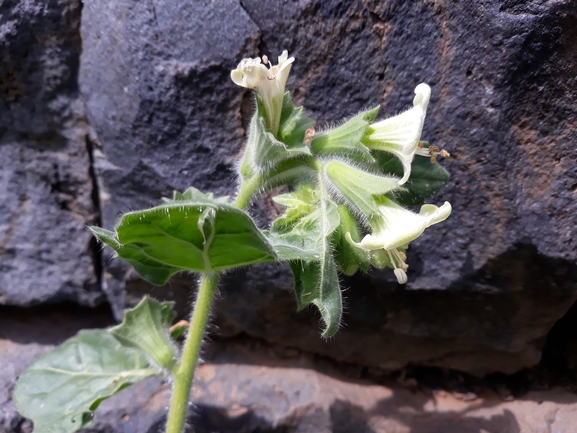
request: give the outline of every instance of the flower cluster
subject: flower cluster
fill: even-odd
[[[340,269],[366,269],[361,260],[368,260],[371,266],[392,268],[400,285],[407,282],[407,268],[405,252],[409,243],[418,238],[427,228],[448,218],[451,212],[451,206],[447,201],[440,207],[430,204],[423,204],[418,214],[398,204],[395,197],[397,193],[411,189],[411,172],[415,155],[428,157],[434,165],[438,155],[449,157],[448,153],[435,146],[425,146],[421,136],[432,89],[426,84],[422,83],[416,86],[412,109],[390,118],[374,121],[378,108],[359,114],[335,129],[316,134],[311,127],[301,141],[315,161],[306,163],[318,170],[319,175],[313,188],[318,190],[317,199],[327,190],[328,199],[339,205],[346,205],[356,221],[352,235],[350,231],[342,232],[345,243],[361,252],[357,263],[343,265]],[[286,82],[293,60],[285,50],[278,59],[278,65],[270,65],[267,57],[242,60],[236,69],[231,72],[231,78],[236,84],[256,91],[264,109],[264,120],[270,133],[276,136],[279,129]],[[378,154],[389,154],[400,162],[402,169],[392,175],[384,170],[375,169],[378,165]],[[287,215],[296,212],[287,201]],[[311,204],[310,209],[318,207],[319,201]],[[310,175],[301,182],[310,182]]]

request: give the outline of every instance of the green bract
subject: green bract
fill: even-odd
[[[311,143],[311,147],[316,155],[342,155],[349,158],[359,159],[363,162],[369,162],[374,161],[369,150],[361,141],[367,130],[370,124],[375,118],[379,110],[379,106],[375,108],[361,113],[353,117],[337,128],[327,131],[315,137]]]

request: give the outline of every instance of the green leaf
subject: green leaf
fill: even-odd
[[[145,253],[139,245],[122,245],[117,239],[117,234],[95,226],[88,227],[98,239],[116,251],[117,256],[129,262],[135,269],[142,278],[156,285],[162,285],[166,283],[172,275],[185,270],[152,258]]]
[[[301,267],[297,265],[291,265],[295,278],[295,290],[297,297],[299,310],[309,303],[316,305],[320,312],[326,327],[321,335],[328,338],[332,336],[339,330],[342,314],[342,301],[336,265],[332,253],[330,242],[331,236],[340,225],[340,218],[336,204],[328,199],[325,185],[320,183],[320,196],[318,208],[318,239],[315,246],[319,254],[319,262],[300,262]],[[318,182],[323,182],[321,177]]]
[[[444,187],[445,187],[450,178],[449,173],[437,163],[431,164],[430,159],[416,154],[413,160],[411,167],[411,173],[407,182],[403,185],[404,191],[395,193],[396,201],[400,204],[405,206],[422,205],[430,198]],[[383,173],[395,176],[403,176],[403,170],[401,162],[392,154],[384,152],[375,152],[378,163]]]
[[[342,125],[323,134],[315,138],[311,143],[311,148],[314,154],[319,155],[333,154],[334,155],[342,155],[368,163],[373,162],[374,160],[369,150],[361,141],[369,125],[375,118],[378,112],[379,108],[378,106],[373,109],[362,112],[350,119]]]
[[[171,328],[170,335],[171,339],[176,340],[183,336],[186,331],[188,328],[188,323],[185,321],[180,321]]]
[[[356,242],[360,242],[361,236],[357,221],[353,215],[346,206],[339,205],[338,210],[341,223],[338,229],[334,234],[332,244],[334,249],[337,268],[346,275],[353,275],[359,268],[367,272],[370,266],[370,256],[368,252],[360,248],[356,248],[347,241],[345,237],[347,233],[350,233],[352,239]]]
[[[271,133],[266,131],[264,120],[256,115],[253,119],[256,125],[251,131],[247,145],[247,151],[249,147],[253,147],[252,163],[253,167],[258,173],[272,168],[281,161],[298,154],[310,155],[310,149],[302,143],[299,145],[288,146],[284,143],[276,139]]]
[[[92,413],[102,401],[143,378],[158,375],[159,371],[150,367],[145,356],[137,350],[125,347],[106,330],[83,330],[34,363],[20,376],[13,395],[13,399],[20,413],[33,421],[35,433],[71,433],[92,423]]]
[[[194,187],[190,187],[182,193],[174,190],[172,198],[162,198],[162,202],[169,203],[176,201],[193,201],[198,199],[214,201],[218,203],[228,204],[230,200],[229,201],[229,196],[225,196],[215,199],[213,193],[203,193]]]
[[[314,161],[311,161],[311,153],[309,147],[303,143],[307,129],[315,122],[302,114],[302,107],[295,108],[292,104],[289,92],[284,94],[279,129],[276,137],[266,129],[265,112],[260,96],[256,96],[257,110],[251,120],[245,153],[239,165],[239,173],[245,180],[252,179],[258,179],[260,190],[269,190],[281,185],[294,184],[309,175],[313,168]]]
[[[386,194],[398,188],[397,179],[373,174],[358,169],[340,161],[334,160],[324,165],[325,174],[330,182],[352,206],[358,209],[366,215],[373,215],[378,214],[378,208],[372,196]]]
[[[288,232],[286,233],[271,232],[263,231],[269,242],[273,246],[279,261],[305,260],[310,261],[319,260],[319,255],[317,250],[312,248],[312,243],[310,238],[304,237],[299,233]]]
[[[274,167],[261,174],[261,191],[267,191],[273,188],[284,185],[296,185],[300,183],[308,181],[316,176],[316,171],[314,167],[315,160],[309,155],[300,154],[287,159],[280,162]]]
[[[272,200],[286,208],[284,213],[272,223],[272,231],[282,232],[289,227],[291,232],[294,232],[295,227],[298,223],[303,224],[300,220],[313,212],[317,206],[318,200],[314,185],[306,184],[300,184],[294,192],[274,196]]]
[[[272,169],[283,160],[299,155],[311,155],[310,149],[303,142],[305,130],[315,122],[302,115],[302,108],[296,109],[292,106],[289,94],[286,93],[283,100],[283,110],[281,114],[281,122],[279,128],[278,139],[267,130],[266,124],[263,114],[261,98],[257,94],[257,104],[258,108],[251,120],[245,153],[240,165],[240,172],[243,177],[250,178]]]
[[[176,315],[172,310],[173,302],[160,303],[148,297],[144,297],[136,307],[125,311],[124,321],[120,324],[109,329],[110,333],[125,346],[140,349],[158,366],[171,371],[177,363],[177,352],[171,340],[168,328]]]
[[[289,261],[295,277],[295,289],[299,311],[309,304],[315,304],[319,310],[326,325],[322,335],[328,337],[334,335],[338,330],[342,313],[342,302],[336,265],[333,256],[330,241],[341,222],[337,205],[328,198],[324,183],[319,185],[315,184],[301,184],[294,192],[277,196],[274,200],[286,207],[285,213],[273,222],[271,232],[266,233],[280,260]]]
[[[325,248],[321,260],[308,262],[302,261],[294,261],[290,263],[291,268],[294,276],[298,310],[301,310],[310,304],[316,305],[320,312],[325,325],[322,336],[327,338],[333,336],[338,330],[340,325],[342,313],[342,301],[337,270],[334,260],[329,248]]]
[[[318,250],[318,245],[322,244],[325,238],[335,231],[341,223],[337,207],[331,200],[324,198],[324,205],[321,207],[321,200],[315,190],[316,185],[299,185],[298,189],[291,193],[276,196],[273,200],[286,207],[285,213],[272,223],[272,231],[266,236],[276,244],[284,239],[287,243],[309,251]]]
[[[284,215],[283,215],[273,222],[271,231],[266,235],[276,252],[278,258],[283,261],[296,260],[318,260],[320,257],[319,246],[324,244],[324,239],[321,233],[322,219],[322,215],[321,210],[317,207],[299,215],[291,216],[294,209],[288,208]],[[336,205],[332,204],[329,208],[329,221],[331,234],[337,228],[339,223]]]
[[[157,285],[165,284],[173,274],[184,271],[211,272],[257,263],[275,261],[274,250],[252,220],[244,211],[218,201],[198,198],[192,201],[177,201],[164,204],[147,210],[131,212],[124,215],[116,227],[116,232],[111,232],[91,226],[92,232],[103,242],[115,250],[119,257],[131,263],[143,278]]]
[[[289,91],[284,94],[279,130],[277,136],[279,140],[286,144],[288,148],[297,147],[302,148],[306,130],[315,124],[315,121],[307,117],[302,114],[303,108],[301,107],[295,108],[292,103]]]

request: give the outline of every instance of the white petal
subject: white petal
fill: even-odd
[[[359,244],[354,243],[354,245],[368,251],[379,249],[389,250],[405,246],[420,236],[424,231],[428,227],[444,220],[451,214],[451,205],[447,202],[440,207],[433,205],[423,205],[419,214],[417,214],[400,206],[391,200],[384,198],[379,206],[379,216],[375,217],[371,224],[373,227],[373,233],[365,236]]]
[[[264,85],[266,86],[267,78],[269,74],[268,68],[263,64],[259,58],[248,58],[242,60],[234,71],[231,72],[231,78],[237,85],[248,88],[257,90]]]
[[[420,83],[415,89],[415,97],[413,101],[413,106],[420,106],[424,113],[426,112],[430,98],[431,94],[431,90],[429,86],[425,83]]]
[[[278,58],[278,65],[281,65],[287,60],[288,56],[288,52],[287,50],[283,50],[283,51],[279,57]]]
[[[383,240],[381,237],[370,234],[368,235],[367,235],[362,239],[360,243],[360,247],[366,251],[378,250],[379,249],[384,249],[385,247]]]
[[[440,208],[434,205],[428,204],[423,205],[420,210],[419,215],[424,216],[427,220],[427,227],[443,221],[451,214],[452,208],[449,202],[445,202]]]
[[[237,85],[255,90],[261,98],[266,114],[267,129],[276,136],[278,130],[282,108],[282,104],[285,91],[285,87],[294,57],[288,58],[288,53],[285,49],[278,58],[279,63],[269,68],[262,63],[260,58],[248,58],[241,61],[235,70],[231,72],[231,78]]]
[[[377,122],[371,125],[369,130],[370,134],[365,145],[374,150],[380,150],[392,153],[400,159],[403,165],[404,173],[403,178],[399,181],[399,185],[403,184],[409,179],[411,164],[421,136],[424,122],[431,93],[430,87],[426,83],[421,83],[415,89],[415,95],[412,108],[394,117]]]
[[[238,69],[234,69],[236,70],[231,71],[231,78],[234,83],[240,86],[245,87],[244,84],[244,80],[243,82],[244,75],[242,71]]]

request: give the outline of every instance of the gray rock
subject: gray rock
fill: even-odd
[[[0,432],[5,433],[31,433],[33,430],[33,425],[31,421],[24,418],[17,412],[16,408],[12,402],[0,403]]]
[[[234,195],[235,169],[253,104],[251,93],[233,85],[228,75],[242,57],[266,54],[273,57],[286,48],[296,59],[288,85],[296,102],[323,127],[380,102],[381,116],[395,114],[411,104],[413,88],[426,81],[434,90],[423,137],[453,153],[445,164],[453,180],[433,201],[451,201],[454,210],[450,220],[431,229],[409,249],[409,285],[398,287],[391,272],[376,271],[343,280],[346,300],[345,326],[333,340],[321,341],[316,311],[296,312],[290,272],[282,265],[259,266],[226,274],[215,308],[213,335],[236,338],[245,335],[300,350],[272,355],[260,346],[248,348],[229,343],[217,344],[210,362],[199,369],[195,391],[196,415],[190,418],[198,433],[213,431],[367,432],[492,431],[535,433],[551,428],[570,433],[575,397],[563,392],[532,393],[522,399],[504,403],[492,395],[464,399],[451,393],[414,394],[393,384],[360,381],[301,351],[364,367],[393,371],[414,364],[455,369],[481,375],[495,371],[510,373],[538,364],[548,332],[557,321],[542,358],[561,369],[575,368],[574,341],[568,336],[577,318],[575,307],[558,323],[577,298],[576,167],[574,158],[577,64],[573,51],[576,36],[573,1],[404,2],[367,0],[290,2],[245,0],[207,3],[126,0],[76,1],[4,0],[0,5],[0,304],[25,306],[70,301],[92,307],[107,300],[116,319],[143,294],[178,300],[179,315],[186,316],[194,279],[183,275],[164,287],[153,288],[136,278],[128,265],[102,254],[84,227],[95,222],[111,229],[120,213],[157,204],[160,197],[191,186],[220,195]],[[16,377],[28,364],[82,327],[109,325],[111,317],[100,310],[71,312],[8,308],[0,316],[0,432],[29,433],[32,425],[17,413],[10,399]],[[104,403],[90,432],[154,432],[162,430],[167,402],[167,384],[148,380]],[[276,212],[265,198],[250,209],[263,228]]]
[[[464,433],[493,432],[520,433],[544,433],[549,431],[572,433],[577,409],[577,396],[562,389],[532,391],[520,397],[503,399],[488,387],[478,386],[475,392],[467,391],[463,384],[452,389],[429,387],[410,379],[377,381],[358,378],[359,369],[347,369],[310,355],[245,340],[212,342],[208,361],[198,368],[193,389],[192,405],[188,423],[190,433],[243,433],[252,432],[275,433],[435,433],[443,431]],[[159,433],[163,431],[169,400],[169,384],[157,379],[141,381],[103,403],[96,412],[94,426],[81,433]]]
[[[58,2],[6,0],[0,4],[0,304],[25,305],[68,300],[92,306],[105,300],[100,283],[100,259],[97,247],[85,227],[98,221],[97,208],[92,196],[94,187],[91,177],[90,159],[86,137],[88,131],[82,102],[79,97],[77,79],[79,53],[81,49],[79,30],[81,5],[79,1]]]
[[[576,300],[575,202],[573,198],[577,175],[571,146],[576,134],[570,123],[576,109],[572,104],[577,64],[571,54],[571,1],[532,4],[487,2],[480,3],[342,2],[291,3],[246,1],[192,6],[126,0],[86,6],[81,30],[84,41],[80,80],[90,119],[104,151],[95,166],[104,186],[103,223],[110,229],[120,212],[157,203],[159,197],[189,185],[223,194],[234,193],[234,166],[250,111],[250,93],[234,87],[227,75],[241,57],[266,53],[271,57],[286,47],[296,58],[288,85],[296,99],[321,126],[380,102],[383,114],[394,114],[410,105],[413,89],[420,81],[428,82],[434,89],[423,136],[454,154],[445,164],[454,179],[433,201],[450,200],[455,211],[448,221],[430,230],[409,249],[409,285],[398,287],[391,272],[372,272],[368,278],[347,279],[345,326],[333,342],[318,339],[318,320],[314,312],[295,314],[291,277],[286,267],[262,266],[227,276],[216,310],[216,322],[224,336],[245,333],[347,361],[395,369],[412,362],[454,368],[479,374],[495,371],[511,372],[537,363],[547,332]],[[186,305],[191,281],[185,278],[153,292],[157,296],[176,297]],[[120,291],[129,271],[116,262],[107,281]],[[264,227],[275,211],[263,202],[251,210]],[[129,288],[139,295],[152,289],[133,281]]]
[[[239,53],[245,53],[256,44],[256,29],[236,1],[206,6],[200,3],[178,4],[169,1],[153,2],[122,1],[87,2],[83,14],[82,28],[83,50],[79,83],[85,98],[90,123],[102,147],[103,154],[96,153],[95,166],[101,188],[102,225],[111,229],[120,213],[153,205],[163,196],[170,196],[173,190],[183,190],[192,185],[224,195],[234,193],[234,166],[242,145],[243,135],[240,112],[235,112],[244,97],[229,79],[229,73],[236,63]],[[122,315],[124,281],[130,268],[117,261],[106,270],[104,281],[107,292],[115,295],[113,306],[118,318]],[[111,263],[110,256],[105,256],[105,263]]]
[[[496,371],[511,373],[538,364],[541,358],[541,350],[549,331],[574,300],[576,272],[574,264],[563,260],[546,258],[531,248],[521,247],[489,262],[485,268],[445,290],[424,291],[396,289],[387,272],[382,280],[377,272],[368,277],[359,275],[344,280],[346,303],[343,329],[332,339],[324,342],[310,330],[318,328],[318,314],[313,310],[297,313],[294,307],[290,274],[284,268],[268,266],[257,273],[248,271],[240,276],[225,279],[226,284],[216,304],[218,335],[233,335],[244,333],[348,362],[392,370],[399,369],[409,364],[445,367],[482,375]],[[273,286],[284,290],[270,291],[271,281]],[[542,295],[547,286],[547,296]],[[550,274],[553,268],[558,274]]]

